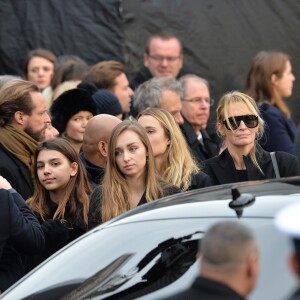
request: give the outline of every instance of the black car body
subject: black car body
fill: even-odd
[[[54,255],[22,279],[3,295],[3,299],[159,299],[171,295],[189,287],[198,273],[199,262],[196,258],[197,247],[206,230],[215,222],[226,219],[242,222],[254,230],[259,245],[261,256],[261,271],[257,287],[249,298],[254,300],[269,300],[283,299],[289,295],[296,286],[296,281],[289,272],[286,259],[290,249],[289,239],[275,229],[273,220],[275,213],[284,206],[300,199],[300,177],[260,182],[251,182],[211,187],[170,196],[142,206],[121,215],[89,232]],[[232,202],[233,197],[237,197],[237,201]]]

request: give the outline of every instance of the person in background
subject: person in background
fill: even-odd
[[[106,89],[113,93],[118,99],[122,108],[124,116],[130,111],[131,103],[131,98],[133,94],[133,90],[129,87],[129,83],[125,71],[125,67],[122,63],[115,61],[103,61],[91,67],[87,72],[84,79],[91,82],[95,84],[98,89]]]
[[[154,78],[145,82],[138,87],[134,94],[133,105],[134,109],[137,113],[141,113],[143,111],[147,108],[161,108],[166,110],[170,112],[173,116],[177,124],[182,125],[183,123],[183,119],[181,113],[182,105],[181,101],[183,94],[181,85],[176,79],[172,78]]]
[[[210,97],[209,84],[207,80],[192,74],[188,74],[180,78],[179,81],[182,85],[183,90],[182,105],[181,113],[185,122],[180,126],[183,133],[189,146],[197,160],[200,164],[204,160],[212,157],[218,154],[218,139],[216,134],[210,134],[207,129],[209,129],[208,122],[210,114],[210,108],[214,101]]]
[[[275,216],[275,224],[278,229],[286,234],[290,237],[292,244],[292,249],[288,260],[291,271],[297,279],[297,289],[293,293],[287,300],[300,300],[300,230],[299,221],[300,205],[299,201],[289,205],[281,209]]]
[[[259,252],[257,243],[252,230],[241,223],[229,221],[221,221],[211,226],[205,234],[204,238],[200,240],[198,256],[200,260],[200,268],[198,276],[190,288],[165,300],[194,300],[198,299],[213,300],[245,300],[249,294],[253,291],[256,285],[260,269]]]
[[[52,125],[60,132],[60,136],[70,141],[72,145],[76,150],[79,154],[82,145],[83,137],[88,120],[97,114],[97,109],[95,104],[89,93],[84,90],[76,88],[67,91],[60,95],[52,105],[50,109],[50,112],[52,116]]]
[[[29,198],[33,193],[34,188],[32,180],[33,170],[33,158],[38,142],[45,140],[46,128],[51,121],[47,111],[45,99],[36,85],[31,82],[20,80],[11,80],[0,89],[0,174],[6,178],[17,192],[25,199]]]
[[[261,146],[267,151],[284,151],[293,154],[294,143],[296,128],[295,124],[291,118],[291,113],[284,100],[292,95],[293,82],[295,81],[295,77],[292,72],[291,59],[287,54],[281,52],[269,51],[260,51],[254,58],[247,76],[245,93],[251,96],[258,103],[261,115],[266,123],[266,132],[265,136],[261,141]]]
[[[139,114],[137,121],[145,130],[151,143],[156,167],[160,175],[163,179],[184,191],[210,186],[210,179],[205,173],[201,172],[190,152],[187,144],[181,132],[172,115],[167,110],[156,108],[148,108]]]
[[[160,178],[157,174],[151,144],[143,127],[136,122],[126,120],[117,125],[112,132],[108,145],[108,156],[106,169],[102,184],[94,190],[92,197],[93,201],[100,203],[99,208],[99,215],[101,222],[105,222],[118,215],[130,209],[165,196],[181,192],[178,188],[167,183]],[[113,191],[114,197],[111,197]]]
[[[183,54],[182,45],[180,41],[174,34],[166,32],[157,32],[151,36],[148,40],[146,48],[144,55],[144,67],[140,70],[131,83],[131,87],[135,90],[139,85],[148,80],[154,77],[170,77],[177,78],[182,68],[183,64]]]
[[[32,82],[36,84],[42,93],[46,100],[47,106],[49,109],[52,98],[52,94],[53,92],[51,86],[51,82],[53,78],[54,74],[54,64],[56,60],[55,54],[50,51],[46,49],[34,49],[27,54],[24,65],[23,73],[24,79]]]
[[[82,151],[80,153],[80,157],[86,169],[90,185],[93,189],[101,183],[105,170],[107,162],[108,150],[108,140],[110,136],[112,131],[121,121],[120,119],[114,116],[105,114],[99,114],[90,119],[87,124],[83,137]]]
[[[21,258],[17,255],[17,251],[21,253],[30,255],[37,254],[43,250],[45,241],[43,232],[37,219],[20,195],[14,190],[6,179],[0,176],[0,259],[0,294],[19,279],[25,274],[23,266],[21,262]]]
[[[92,191],[88,181],[85,169],[78,155],[73,147],[67,140],[61,138],[57,138],[50,141],[46,141],[39,144],[34,157],[34,172],[35,190],[33,196],[26,201],[28,205],[36,215],[42,226],[45,236],[45,249],[42,254],[31,259],[27,257],[27,271],[48,257],[68,243],[72,241],[92,228],[99,224],[98,218],[95,214],[95,209],[99,203],[90,202],[90,198]]]
[[[116,96],[108,90],[102,89],[103,90],[99,90],[92,94],[92,98],[97,107],[97,114],[107,114],[115,116],[121,120],[122,120],[122,115],[123,113],[122,108]]]
[[[253,180],[259,180],[276,178],[275,169],[269,152],[263,150],[257,142],[264,133],[264,120],[260,117],[259,110],[254,99],[247,95],[237,91],[225,94],[220,100],[217,109],[217,129],[220,135],[224,140],[227,148],[219,155],[203,162],[205,167],[204,170],[210,177],[213,185],[244,181]],[[274,153],[278,165],[279,173],[281,177],[295,176],[299,175],[299,163],[296,157],[288,153],[279,151]]]

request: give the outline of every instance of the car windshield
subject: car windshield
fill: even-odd
[[[92,232],[76,243],[59,254],[51,258],[51,263],[47,263],[33,271],[32,275],[24,278],[15,289],[8,293],[5,299],[98,299],[155,299],[157,291],[160,297],[168,296],[172,292],[187,288],[192,282],[197,274],[199,265],[196,261],[197,244],[208,227],[221,219],[211,218],[188,218],[161,220],[151,220],[119,224],[116,222],[107,227]],[[270,285],[273,274],[280,274],[279,281],[285,276],[290,276],[285,265],[284,258],[279,258],[283,263],[272,264],[272,259],[279,259],[275,256],[278,251],[288,254],[288,244],[286,238],[278,233],[273,226],[271,218],[244,218],[240,220],[254,229],[262,252],[262,269],[269,270],[261,275],[261,279],[252,299],[270,299],[265,285]],[[283,299],[290,287],[278,288],[278,299]],[[276,278],[272,280],[274,284],[273,288],[280,287],[280,281],[276,286]],[[274,253],[269,253],[270,249],[274,249]]]

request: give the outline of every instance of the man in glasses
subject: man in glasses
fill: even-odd
[[[153,35],[149,38],[144,56],[144,67],[136,76],[131,84],[131,88],[135,89],[142,83],[154,77],[171,77],[176,78],[182,68],[183,64],[183,58],[182,47],[181,43],[178,38],[174,35],[170,33],[164,32],[158,32]]]
[[[202,78],[192,74],[183,76],[179,80],[182,85],[184,94],[182,100],[182,108],[181,112],[185,122],[181,125],[181,129],[191,150],[198,161],[201,162],[218,154],[218,139],[216,133],[210,134],[208,133],[207,128],[210,112],[210,108],[213,103],[213,99],[210,98],[209,85],[208,81]]]

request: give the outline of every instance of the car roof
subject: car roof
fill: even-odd
[[[277,211],[284,206],[295,201],[300,200],[300,177],[291,177],[282,179],[246,182],[216,186],[182,193],[169,196],[133,209],[111,220],[107,224],[118,222],[118,224],[128,222],[136,222],[145,220],[156,219],[204,217],[231,217],[238,218],[237,212],[229,207],[229,203],[233,200],[232,192],[234,188],[242,195],[252,196],[254,199],[252,205],[243,207],[241,217],[273,218]]]

